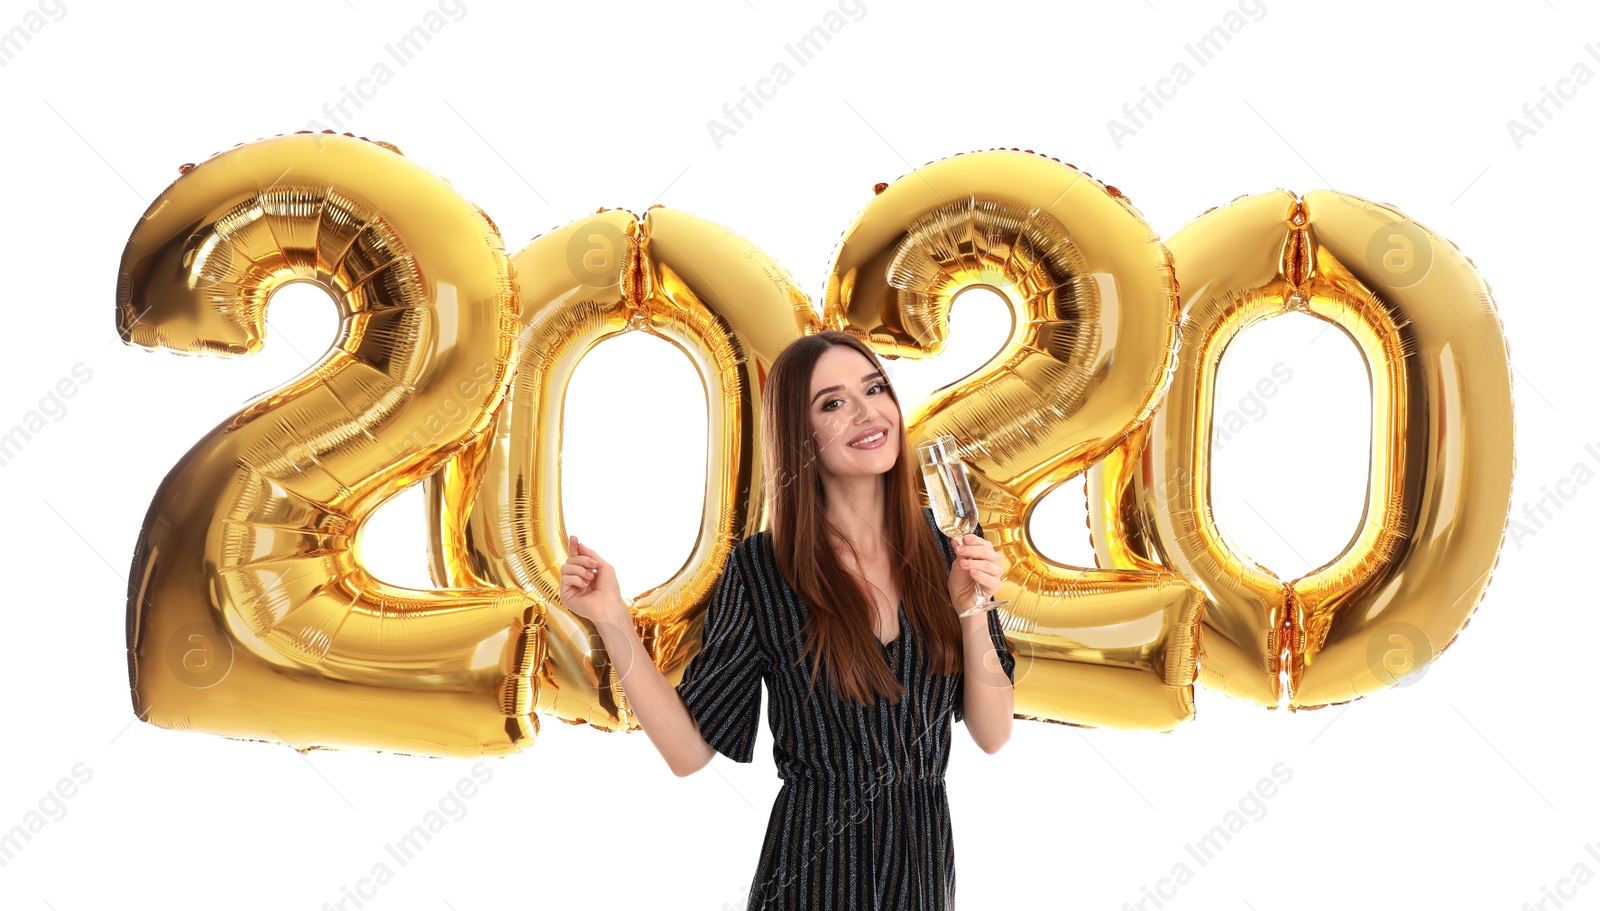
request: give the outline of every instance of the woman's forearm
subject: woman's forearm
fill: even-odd
[[[997,752],[1011,736],[1014,711],[1014,692],[1012,682],[1005,672],[988,628],[989,618],[986,611],[960,618],[964,651],[963,720],[975,742],[987,753]]]
[[[701,735],[682,698],[650,658],[630,618],[615,618],[611,621],[596,623],[629,707],[652,742],[675,774],[681,777],[694,773],[708,764],[714,751]]]

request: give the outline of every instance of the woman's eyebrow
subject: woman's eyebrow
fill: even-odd
[[[836,384],[818,391],[813,397],[813,403],[821,396],[828,393],[842,390],[843,386]],[[861,382],[865,383],[875,377],[882,378],[882,371],[875,371],[868,374],[862,378]]]

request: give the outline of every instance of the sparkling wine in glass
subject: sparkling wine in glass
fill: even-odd
[[[964,463],[952,455],[958,445],[952,436],[940,436],[917,445],[917,454],[929,502],[940,530],[949,537],[956,539],[973,532],[977,524],[975,502]],[[978,586],[978,600],[975,606],[959,613],[961,617],[1001,607],[1012,602],[994,600]]]

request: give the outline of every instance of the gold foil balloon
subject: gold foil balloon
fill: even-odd
[[[994,150],[964,154],[926,165],[882,189],[843,234],[827,284],[823,323],[860,334],[886,356],[925,358],[943,350],[953,299],[967,288],[987,287],[1004,299],[1012,314],[1011,334],[1000,352],[966,379],[938,391],[907,416],[907,427],[916,439],[952,434],[971,473],[985,535],[1011,564],[998,598],[1013,600],[1001,615],[1018,655],[1016,712],[1020,717],[1128,729],[1169,730],[1192,716],[1201,589],[1163,567],[1095,569],[1066,566],[1043,557],[1027,534],[1028,516],[1041,497],[1108,454],[1146,422],[1165,389],[1174,360],[1178,301],[1169,254],[1124,195],[1072,167],[1028,152]]]
[[[662,338],[686,353],[698,372],[707,397],[708,433],[703,517],[693,551],[676,576],[637,596],[634,619],[657,664],[670,678],[679,676],[701,641],[703,612],[732,547],[765,524],[759,442],[759,399],[767,368],[786,345],[818,328],[814,308],[786,271],[732,231],[681,211],[655,206],[640,219],[623,210],[602,211],[537,238],[513,257],[523,305],[521,352],[508,398],[489,432],[425,485],[434,518],[432,532],[434,581],[451,587],[502,586],[533,590],[550,605],[547,626],[548,655],[536,708],[563,720],[612,730],[637,727],[593,625],[559,607],[560,566],[567,556],[567,533],[561,509],[562,408],[573,372],[586,353],[606,339],[637,329]],[[639,476],[617,480],[642,491],[661,480],[648,476],[649,461],[641,456]]]
[[[507,755],[529,745],[538,731],[536,704],[544,613],[538,598],[511,587],[416,591],[384,583],[365,572],[353,547],[363,523],[385,500],[432,473],[485,431],[503,396],[515,352],[518,307],[501,238],[486,216],[437,177],[387,146],[335,134],[296,134],[240,145],[188,170],[153,202],[133,233],[122,258],[117,295],[118,332],[130,344],[185,353],[250,354],[263,346],[269,298],[286,283],[304,281],[324,287],[340,310],[340,331],[334,346],[307,372],[255,400],[194,444],[157,489],[140,535],[130,577],[127,632],[133,705],[138,716],[158,726],[310,747],[353,747],[441,756]]]
[[[1434,659],[1466,624],[1489,582],[1507,525],[1514,460],[1511,381],[1506,343],[1490,292],[1471,262],[1449,243],[1389,206],[1326,190],[1297,197],[1279,190],[1246,197],[1204,214],[1168,241],[1183,293],[1182,345],[1171,391],[1148,428],[1093,470],[1088,481],[1094,544],[1103,563],[1128,569],[1168,566],[1201,584],[1207,592],[1200,674],[1202,685],[1275,708],[1281,700],[1279,672],[1286,669],[1291,710],[1343,702],[1393,686]],[[1212,513],[1209,464],[1216,372],[1230,342],[1254,323],[1293,310],[1332,322],[1359,346],[1368,366],[1373,404],[1368,490],[1364,517],[1344,552],[1306,575],[1285,581],[1236,550]],[[1314,439],[1279,448],[1287,459]]]

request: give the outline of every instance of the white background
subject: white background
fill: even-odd
[[[1198,717],[1167,736],[1019,721],[1001,753],[984,755],[958,725],[949,775],[962,907],[1131,908],[1160,884],[1167,908],[1522,907],[1550,890],[1595,907],[1600,849],[1590,722],[1596,599],[1581,581],[1594,540],[1600,436],[1588,398],[1595,317],[1594,150],[1600,83],[1568,81],[1563,105],[1516,144],[1506,124],[1581,64],[1599,73],[1600,15],[1574,0],[1476,5],[1447,13],[1404,2],[1245,5],[1244,27],[1203,67],[1183,49],[1239,8],[1226,2],[847,4],[842,30],[804,67],[783,50],[837,7],[817,1],[445,6],[446,26],[403,67],[383,49],[424,19],[429,3],[103,4],[67,0],[0,67],[5,175],[0,242],[8,288],[0,430],[22,422],[80,361],[92,376],[2,468],[5,549],[16,586],[0,628],[6,702],[0,832],[20,823],[74,767],[93,776],[0,869],[6,908],[99,909],[112,903],[277,909],[333,907],[360,885],[366,908],[741,908],[777,785],[765,725],[753,765],[717,760],[687,780],[673,777],[643,734],[616,735],[548,720],[534,749],[485,764],[494,776],[408,865],[383,851],[473,770],[473,762],[292,749],[159,729],[132,719],[124,647],[125,575],[151,494],[182,452],[248,400],[300,372],[333,341],[335,308],[312,287],[297,285],[273,301],[266,350],[251,359],[187,358],[124,347],[114,333],[114,286],[121,249],[140,215],[186,163],[271,134],[328,126],[392,142],[490,212],[511,248],[605,205],[638,211],[657,201],[734,228],[780,261],[818,301],[834,243],[878,183],[958,152],[997,147],[1035,148],[1125,191],[1162,237],[1243,193],[1328,187],[1392,204],[1461,247],[1491,283],[1513,353],[1517,426],[1516,531],[1469,628],[1419,682],[1338,708],[1292,715],[1197,690]],[[1218,457],[1220,518],[1256,561],[1288,579],[1335,556],[1359,518],[1366,465],[1367,378],[1354,347],[1310,317],[1285,316],[1250,331],[1228,355],[1218,407],[1249,409],[1249,425]],[[580,370],[567,437],[566,512],[568,525],[622,568],[624,588],[638,592],[670,574],[689,550],[699,502],[638,497],[640,464],[670,480],[703,470],[704,399],[688,362],[661,340],[636,334],[602,345]],[[903,395],[920,395],[959,378],[993,353],[1006,319],[997,301],[971,294],[956,307],[957,350],[935,363],[893,365]],[[426,587],[421,499],[415,487],[383,507],[362,543],[368,565],[390,581]],[[1053,557],[1089,564],[1080,480],[1052,495],[1035,530]],[[1186,852],[1280,762],[1293,776],[1208,864]],[[717,148],[706,125],[782,60],[795,76]],[[1182,60],[1194,76],[1119,145],[1106,126]],[[381,60],[394,76],[336,124],[324,111]],[[1261,410],[1245,400],[1279,360],[1294,371]],[[0,31],[29,23],[30,3],[5,0]],[[367,878],[383,860],[395,877],[374,894]],[[1161,884],[1182,861],[1194,878]]]

